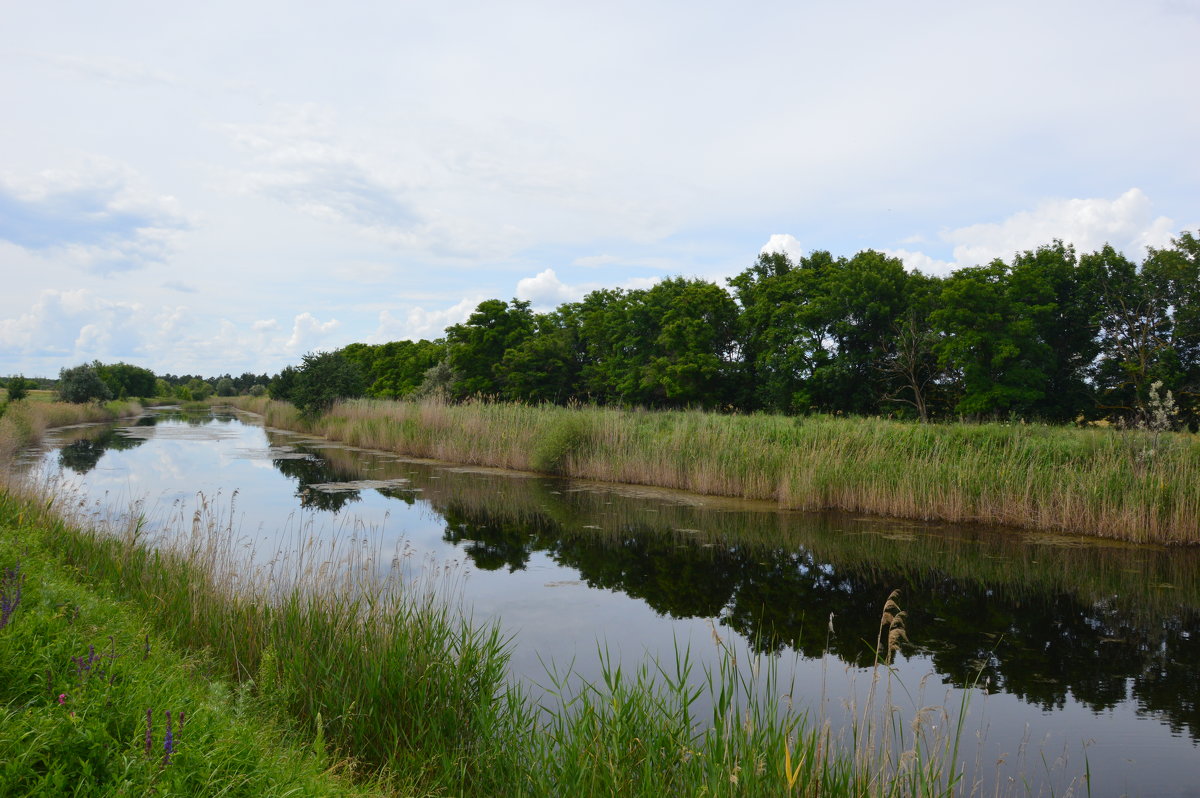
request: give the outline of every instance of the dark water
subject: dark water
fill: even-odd
[[[138,499],[153,522],[169,524],[202,500],[225,511],[250,547],[266,553],[300,535],[345,536],[350,529],[386,550],[401,546],[414,563],[430,559],[458,574],[464,599],[479,621],[496,618],[512,636],[514,677],[544,682],[545,662],[570,663],[585,676],[598,675],[598,646],[630,666],[686,647],[701,665],[715,658],[714,633],[737,645],[775,658],[785,676],[796,679],[793,699],[834,719],[867,681],[883,600],[896,588],[908,613],[909,645],[897,665],[901,705],[969,705],[963,740],[969,779],[982,782],[978,792],[1010,794],[1087,794],[1086,768],[1093,796],[1200,796],[1200,551],[1128,546],[1021,532],[925,525],[893,520],[780,512],[769,507],[682,494],[417,462],[264,429],[248,416],[159,412],[126,425],[62,430],[30,459],[40,471],[70,475],[96,513],[122,512]]]

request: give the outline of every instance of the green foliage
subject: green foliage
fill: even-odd
[[[589,441],[590,429],[588,417],[584,413],[575,412],[556,417],[543,436],[539,438],[531,460],[532,466],[538,471],[554,474],[569,474],[568,460],[572,455],[585,452]]]
[[[730,292],[708,281],[673,277],[645,290],[601,289],[548,313],[534,314],[528,302],[486,300],[464,322],[448,329],[445,341],[398,341],[380,345],[352,344],[341,353],[363,373],[363,393],[378,398],[439,396],[458,401],[473,397],[535,403],[587,402],[605,405],[914,417],[921,420],[1022,418],[1061,423],[1103,419],[1133,424],[1146,413],[1150,385],[1158,379],[1175,397],[1183,425],[1200,427],[1200,239],[1186,231],[1167,248],[1151,250],[1139,266],[1109,247],[1081,257],[1061,240],[987,264],[961,268],[945,279],[907,271],[899,259],[868,249],[847,258],[816,250],[793,262],[783,254],[766,253],[729,283]],[[295,372],[286,369],[270,383],[273,398],[289,399]]]
[[[373,346],[359,343],[352,344],[340,350],[343,355],[358,366],[366,384],[365,395],[377,398],[397,398],[413,394],[421,386],[427,371],[446,357],[446,347],[443,341],[415,341],[401,340]]]
[[[150,397],[156,394],[156,377],[150,370],[121,362],[106,365],[96,361],[93,365],[97,373],[107,386],[112,398]]]
[[[114,398],[110,388],[102,379],[94,364],[82,364],[71,368],[64,368],[60,371],[58,391],[60,397],[63,401],[79,404],[95,401],[103,401]]]
[[[25,379],[21,374],[10,378],[6,385],[7,401],[12,402],[20,401],[26,398],[30,389],[34,387],[35,383],[33,381]]]
[[[330,766],[328,755],[309,751],[273,707],[256,703],[249,691],[232,689],[205,654],[182,652],[154,630],[149,622],[103,590],[79,584],[70,577],[74,571],[55,560],[61,526],[36,527],[20,520],[37,514],[6,496],[0,496],[0,565],[9,568],[15,560],[24,576],[23,598],[0,633],[0,795],[308,795],[383,794],[368,784],[358,787],[324,772]]]
[[[499,396],[503,390],[496,369],[508,351],[517,347],[534,333],[534,318],[529,302],[514,299],[509,303],[499,300],[489,300],[482,302],[464,323],[451,326],[446,332],[449,365],[456,378],[450,390],[455,398],[474,396]]]
[[[233,381],[229,376],[219,378],[215,386],[215,392],[217,396],[224,397],[235,396],[238,392],[236,387]]]
[[[314,417],[326,412],[337,400],[362,396],[364,388],[362,374],[357,364],[340,352],[313,353],[305,354],[302,367],[296,375],[290,394],[290,401],[307,417]]]

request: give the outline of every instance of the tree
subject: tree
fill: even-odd
[[[296,376],[294,386],[291,392],[291,401],[305,416],[314,417],[329,410],[335,402],[341,399],[361,396],[364,389],[364,382],[359,366],[339,352],[312,353],[303,356],[303,364]]]
[[[81,404],[93,401],[104,401],[113,397],[108,385],[101,379],[94,365],[85,363],[71,368],[64,368],[60,370],[58,392],[61,400],[72,403]]]
[[[22,374],[9,378],[6,388],[8,402],[20,401],[26,398],[30,389],[36,384],[33,381],[25,379]]]
[[[216,395],[222,397],[227,397],[234,396],[238,393],[233,380],[230,376],[224,376],[217,380],[215,388]]]
[[[517,347],[534,333],[534,319],[529,302],[514,299],[509,303],[499,300],[487,300],[481,303],[465,322],[448,328],[446,332],[449,365],[457,378],[451,389],[454,398],[464,398],[470,396],[499,396],[503,390],[496,370],[508,351]]]
[[[101,379],[108,386],[111,396],[115,398],[146,397],[156,395],[156,378],[153,372],[147,369],[121,362],[105,365],[96,360],[92,365]]]
[[[298,373],[298,369],[292,366],[287,366],[271,379],[267,387],[270,398],[279,401],[291,401]]]

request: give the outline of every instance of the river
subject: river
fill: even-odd
[[[436,569],[478,623],[498,622],[511,638],[511,675],[534,686],[545,683],[547,663],[597,677],[601,648],[629,667],[686,649],[701,666],[715,661],[718,637],[741,653],[772,658],[800,705],[836,720],[868,680],[883,601],[898,588],[910,639],[894,666],[900,704],[913,713],[923,705],[968,706],[962,741],[967,779],[982,794],[1088,794],[1095,796],[1200,796],[1200,551],[1112,543],[1024,531],[949,526],[837,514],[784,513],[764,504],[417,461],[264,428],[255,416],[229,411],[190,413],[162,408],[127,423],[56,430],[23,460],[40,477],[67,482],[96,517],[117,516],[135,506],[164,535],[202,504],[227,519],[248,557],[262,559],[304,537],[353,539],[417,569]]]

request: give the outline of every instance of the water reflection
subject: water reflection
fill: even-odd
[[[945,681],[960,686],[983,682],[1046,710],[1061,709],[1071,698],[1098,713],[1132,700],[1141,712],[1159,717],[1175,731],[1200,739],[1200,584],[1196,578],[1200,552],[1084,542],[1001,530],[954,530],[896,521],[784,513],[656,491],[621,492],[554,479],[512,476],[391,461],[373,467],[410,480],[413,490],[391,492],[411,501],[419,494],[445,520],[444,540],[459,547],[479,570],[523,570],[537,551],[574,570],[590,587],[618,591],[641,600],[662,615],[680,619],[714,617],[764,652],[794,651],[815,659],[830,651],[849,664],[869,664],[874,642],[863,634],[878,625],[880,597],[897,587],[905,594],[914,653],[928,658]],[[313,484],[361,477],[361,453],[328,447],[305,452],[323,464],[297,492],[321,493]]]
[[[172,501],[199,490],[238,489],[242,506],[259,512],[245,526],[273,525],[290,513],[329,517],[331,527],[357,516],[374,525],[392,513],[405,536],[418,533],[440,552],[452,548],[473,563],[472,600],[491,602],[509,626],[540,654],[560,641],[569,622],[583,628],[583,639],[606,623],[648,649],[645,634],[670,636],[677,627],[661,617],[699,624],[710,617],[763,653],[794,652],[818,662],[827,653],[852,666],[870,663],[882,597],[899,587],[909,618],[912,662],[926,663],[949,685],[986,684],[1027,709],[1012,713],[1006,739],[1018,738],[1025,723],[1074,722],[1079,739],[1098,735],[1094,725],[1123,713],[1126,731],[1106,764],[1119,773],[1128,741],[1138,742],[1152,726],[1156,751],[1164,747],[1165,727],[1187,737],[1152,767],[1187,772],[1200,761],[1194,742],[1200,738],[1200,551],[1108,544],[1007,530],[946,527],[879,519],[778,512],[767,505],[418,462],[241,425],[230,416],[172,413],[113,430],[97,428],[58,436],[65,446],[47,457],[80,474],[92,469],[108,450],[135,474],[176,472],[156,483]],[[100,463],[97,493],[138,481]],[[129,456],[151,436],[159,449]],[[1171,774],[1169,784],[1189,783]]]

